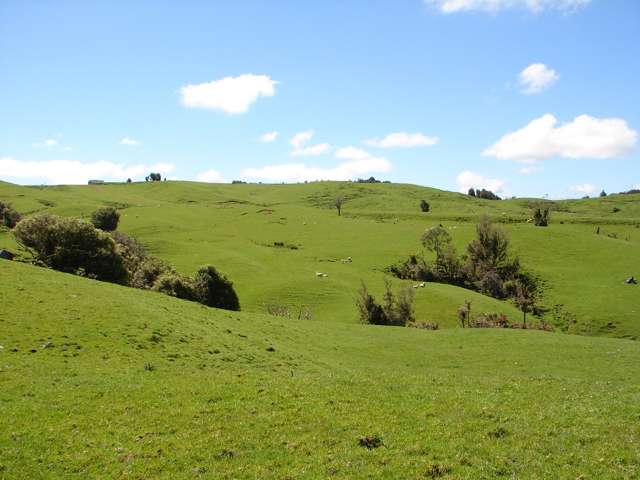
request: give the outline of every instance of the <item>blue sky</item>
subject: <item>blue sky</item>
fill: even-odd
[[[240,179],[265,182],[355,178],[368,176],[453,190],[488,187],[505,195],[567,197],[640,188],[640,40],[640,3],[635,0],[530,0],[260,1],[110,2],[2,0],[0,6],[0,179],[24,184],[83,183],[93,177],[118,180],[143,178],[153,168],[175,179],[221,181]]]

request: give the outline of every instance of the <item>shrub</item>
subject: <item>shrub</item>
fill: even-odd
[[[159,258],[153,256],[149,256],[141,259],[141,260],[136,266],[135,270],[132,272],[130,285],[135,288],[146,289],[151,289],[155,284],[159,277],[166,274],[175,274],[174,270],[167,264]]]
[[[430,211],[430,207],[429,203],[425,200],[423,198],[420,203],[420,208],[422,212],[426,212],[425,213]]]
[[[111,207],[104,207],[97,210],[92,214],[91,219],[91,223],[97,228],[101,230],[110,232],[116,230],[119,222],[120,214],[115,208]]]
[[[469,188],[468,193],[469,196],[476,197],[476,194],[474,188]]]
[[[406,324],[407,327],[414,328],[430,330],[439,330],[439,325],[437,322],[419,321],[412,321]]]
[[[356,301],[362,323],[378,325],[403,326],[410,322],[414,321],[414,311],[413,307],[414,293],[412,289],[408,287],[401,288],[398,293],[396,298],[391,290],[391,283],[386,279],[385,284],[384,305],[378,304],[373,296],[369,294],[366,285],[363,283],[361,288],[358,293],[358,297]]]
[[[387,325],[388,321],[383,308],[378,304],[376,302],[373,296],[369,294],[366,286],[363,282],[361,288],[358,293],[358,297],[356,303],[359,313],[361,322],[366,324],[381,325]]]
[[[27,249],[32,253],[37,261],[56,270],[84,275],[101,280],[117,283],[127,283],[127,274],[122,257],[118,254],[114,240],[108,234],[96,229],[90,224],[79,219],[63,218],[48,214],[42,214],[21,221],[15,228],[16,239]]]
[[[177,298],[195,301],[198,299],[193,282],[190,278],[182,276],[173,272],[168,273],[164,273],[157,278],[152,288],[154,290]]]
[[[533,222],[535,226],[541,226],[545,227],[548,226],[550,215],[550,208],[535,208],[533,216]]]
[[[117,251],[123,259],[124,265],[129,273],[130,279],[132,279],[136,271],[147,256],[145,248],[135,238],[120,232],[115,231],[110,233],[115,242]]]
[[[472,278],[477,280],[481,280],[487,271],[498,271],[509,268],[508,247],[508,241],[504,232],[500,229],[495,228],[487,217],[483,216],[477,226],[476,231],[477,238],[471,241],[467,247],[468,257],[468,261],[467,266]]]
[[[455,247],[449,244],[447,244],[437,257],[436,260],[433,271],[434,276],[440,281],[456,285],[463,284],[465,277],[462,262],[458,256]]]
[[[411,255],[405,262],[390,266],[387,270],[388,272],[401,279],[407,279],[423,281],[430,281],[435,279],[429,267],[423,258],[420,258],[415,255]]]
[[[503,298],[505,295],[505,291],[502,279],[498,273],[494,271],[487,271],[476,283],[478,288],[482,293],[490,296],[496,298]]]
[[[208,265],[200,268],[197,272],[194,279],[194,287],[199,302],[211,307],[219,308],[229,310],[240,310],[240,306],[238,297],[233,287],[233,283],[217,271],[215,267]]]
[[[6,203],[0,201],[0,224],[10,229],[14,228],[20,220],[21,216],[10,204]]]

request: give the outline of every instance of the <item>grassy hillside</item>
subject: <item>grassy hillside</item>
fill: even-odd
[[[309,305],[316,321],[355,323],[354,294],[363,279],[374,293],[381,293],[385,267],[420,250],[419,236],[426,227],[442,224],[449,229],[460,252],[473,236],[476,219],[484,212],[503,224],[523,265],[545,281],[545,306],[563,305],[556,315],[548,314],[546,320],[568,332],[634,338],[640,336],[638,288],[622,284],[629,275],[640,275],[640,195],[619,195],[604,198],[556,202],[551,227],[541,228],[528,224],[530,200],[486,201],[455,193],[409,185],[324,182],[293,185],[216,185],[181,182],[89,186],[23,187],[0,183],[0,200],[12,202],[22,213],[49,211],[62,215],[88,216],[97,206],[114,205],[122,209],[121,230],[135,235],[154,253],[166,259],[184,273],[191,274],[200,264],[213,263],[234,280],[244,311],[264,313],[266,304]],[[431,284],[417,291],[417,319],[438,322],[442,328],[456,325],[456,308],[466,300],[471,300],[474,312],[493,311],[506,313],[513,321],[520,317],[514,306],[449,285]],[[340,193],[348,199],[339,218],[331,201]],[[9,233],[0,233],[0,246],[16,248]],[[418,203],[424,197],[431,205],[431,213],[420,213]],[[283,242],[298,249],[274,247],[274,242]],[[339,259],[353,257],[352,264],[342,264]],[[317,271],[329,274],[327,278],[316,278]]]
[[[0,325],[0,478],[469,478],[631,479],[640,476],[640,384],[640,344],[631,341],[525,331],[451,329],[434,332],[412,329],[314,321],[288,321],[263,315],[220,311],[158,294],[93,281],[14,262],[0,263],[0,283],[3,287]],[[358,445],[360,436],[380,436],[384,445],[371,451]]]

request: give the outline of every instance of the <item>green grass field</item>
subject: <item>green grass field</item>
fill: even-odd
[[[0,269],[3,307],[0,314],[0,478],[555,478],[632,479],[640,476],[640,349],[637,342],[529,331],[451,329],[434,332],[412,329],[283,319],[257,314],[220,311],[158,294],[93,281],[22,264],[5,262]],[[360,437],[377,435],[385,445],[372,451],[357,445]]]
[[[638,289],[623,283],[630,275],[640,276],[640,195],[620,195],[597,199],[557,202],[550,227],[540,228],[525,222],[530,217],[529,200],[487,201],[433,189],[408,185],[325,182],[293,185],[216,185],[181,182],[99,186],[21,187],[0,183],[0,200],[11,201],[20,212],[50,211],[62,215],[88,217],[98,206],[113,205],[123,208],[120,229],[140,239],[151,252],[164,258],[182,272],[190,275],[200,265],[211,262],[227,274],[235,283],[244,311],[264,313],[266,304],[309,305],[317,321],[352,323],[358,321],[353,299],[361,281],[365,281],[374,293],[382,293],[385,267],[421,250],[420,235],[425,228],[441,223],[449,229],[460,252],[473,236],[478,216],[486,212],[508,232],[515,254],[520,256],[523,266],[546,282],[542,303],[546,306],[562,305],[563,319],[550,314],[544,319],[561,329],[574,333],[632,338],[640,337]],[[474,312],[502,311],[515,321],[520,315],[514,306],[452,286],[433,284],[417,291],[416,308],[418,320],[437,321],[442,328],[456,326],[456,309],[466,300],[471,300]],[[348,198],[341,218],[330,205],[339,193]],[[0,245],[16,249],[10,233],[0,234]],[[420,213],[418,203],[424,197],[431,205],[431,213]],[[274,247],[274,241],[297,246],[298,250]],[[354,260],[350,265],[339,262],[350,255]],[[314,272],[328,273],[328,278],[317,279]]]
[[[180,182],[146,184],[62,187],[22,187],[0,183],[0,200],[8,201],[24,214],[42,211],[86,218],[97,206],[115,205],[122,209],[121,230],[136,236],[154,253],[189,275],[204,262],[216,265],[234,281],[243,312],[228,312],[158,294],[72,276],[18,262],[0,261],[0,479],[57,478],[267,478],[634,479],[640,477],[640,343],[630,340],[640,336],[639,286],[623,284],[626,277],[640,273],[640,195],[557,202],[550,228],[539,228],[527,223],[530,200],[485,201],[423,187],[389,184],[316,183],[297,185],[214,185]],[[485,212],[502,224],[523,266],[544,280],[544,305],[561,304],[570,321],[547,317],[557,324],[556,332],[456,328],[456,308],[471,299],[473,312],[501,311],[517,322],[521,315],[513,305],[456,287],[431,283],[416,292],[416,318],[440,323],[441,331],[359,325],[353,297],[362,279],[380,294],[387,265],[420,251],[419,234],[427,227],[443,223],[461,250],[473,236],[476,219]],[[308,305],[314,314],[309,321],[265,315],[265,304]],[[357,442],[362,436],[379,437],[384,445],[367,450]],[[19,251],[9,231],[0,232],[0,247]],[[330,203],[340,193],[348,199],[339,218]],[[431,203],[432,211],[423,215],[417,206],[422,197]],[[274,247],[274,242],[296,245],[297,249]],[[353,263],[339,262],[350,255]]]

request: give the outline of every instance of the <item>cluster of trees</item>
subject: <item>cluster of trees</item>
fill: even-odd
[[[398,326],[404,326],[415,320],[414,315],[414,293],[412,289],[408,287],[402,287],[395,296],[391,288],[391,282],[385,279],[385,293],[381,304],[370,294],[364,282],[358,292],[356,303],[362,323],[377,325]]]
[[[21,218],[21,216],[10,204],[0,201],[0,225],[4,226],[10,229],[14,228]]]
[[[192,278],[179,274],[169,265],[159,258],[148,254],[145,249],[136,239],[116,230],[120,214],[110,206],[94,212],[90,222],[75,218],[64,218],[49,214],[41,214],[24,219],[16,225],[14,232],[17,241],[32,254],[36,264],[65,272],[136,288],[153,290],[213,307],[239,311],[240,304],[232,282],[210,265],[200,267]]]
[[[356,183],[382,183],[382,181],[376,179],[376,178],[372,176],[367,179],[358,178],[356,181]]]
[[[390,272],[400,278],[424,281],[433,281],[451,284],[474,290],[498,299],[513,299],[523,312],[533,311],[537,294],[537,287],[535,279],[523,271],[517,257],[512,258],[509,252],[509,243],[504,231],[494,226],[485,215],[476,226],[476,237],[467,246],[465,255],[459,255],[451,243],[452,239],[448,231],[441,226],[429,228],[423,233],[421,240],[423,247],[429,251],[435,253],[435,261],[429,262],[421,255],[412,255],[403,263],[389,267]]]
[[[467,195],[479,198],[491,200],[501,200],[501,197],[500,197],[491,191],[483,188],[481,189],[476,189],[470,188]]]
[[[161,174],[159,173],[150,173],[149,175],[145,177],[145,181],[149,182],[150,181],[161,181],[162,179]]]

